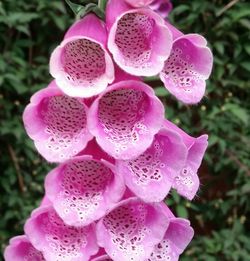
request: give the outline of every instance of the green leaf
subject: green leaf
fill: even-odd
[[[176,209],[177,215],[178,217],[187,218],[188,218],[188,214],[187,209],[183,206],[181,205],[177,205]]]

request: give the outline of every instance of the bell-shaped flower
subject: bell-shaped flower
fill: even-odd
[[[90,97],[98,94],[104,90],[114,79],[114,68],[112,60],[106,48],[107,37],[107,33],[105,25],[102,21],[93,14],[88,14],[82,19],[74,23],[68,31],[60,45],[53,51],[50,61],[50,73],[55,78],[58,85],[67,95],[75,97]]]
[[[149,258],[144,261],[164,261],[162,260],[179,261],[179,255],[182,254],[185,249],[192,239],[194,234],[194,231],[190,224],[189,220],[181,218],[176,218],[168,208],[165,204],[164,208],[167,208],[170,214],[169,218],[169,225],[167,230],[162,241],[155,245],[154,249]]]
[[[183,168],[186,161],[187,149],[180,135],[168,129],[162,128],[155,136],[152,144],[145,152],[135,159],[124,161],[118,159],[117,164],[120,173],[122,173],[126,184],[135,195],[148,202],[158,202],[164,200],[171,188],[175,178]]]
[[[115,166],[104,160],[99,160],[93,159],[89,154],[84,156],[79,156],[67,161],[51,171],[47,176],[45,182],[45,187],[46,195],[52,203],[54,208],[58,214],[67,225],[76,226],[86,226],[104,216],[112,205],[118,202],[122,197],[125,190],[125,186],[122,178],[116,170]]]
[[[158,13],[161,17],[166,18],[170,12],[171,12],[173,8],[172,4],[170,0],[154,0],[149,6],[151,9]]]
[[[199,178],[197,172],[200,166],[208,144],[208,135],[202,135],[196,138],[190,136],[171,122],[166,120],[164,123],[165,127],[181,135],[182,139],[185,144],[188,151],[187,158],[186,162],[182,170],[180,171],[178,176],[174,178],[173,186],[177,191],[181,195],[185,197],[190,200],[192,200],[196,194],[199,188],[199,183],[200,185]]]
[[[160,77],[164,84],[167,90],[172,94],[179,100],[187,104],[194,104],[199,102],[205,94],[206,82],[211,72],[212,68],[213,60],[213,56],[210,50],[207,46],[207,42],[201,35],[195,34],[188,34],[179,37],[175,39],[173,43],[173,47],[171,53],[169,57],[165,62],[164,68],[160,74]]]
[[[95,100],[90,109],[88,115],[89,130],[96,138],[97,142],[101,148],[113,157],[117,159],[121,159],[125,160],[135,158],[145,151],[151,144],[155,135],[160,129],[164,119],[164,108],[161,102],[155,95],[151,87],[139,81],[129,80],[131,81],[122,81],[112,85]]]
[[[133,75],[142,76],[152,76],[158,74],[163,68],[165,60],[166,61],[170,54],[172,46],[172,34],[161,17],[149,8],[148,7],[135,9],[122,0],[110,0],[107,5],[106,14],[107,27],[109,28],[108,47],[116,63],[125,71]]]
[[[61,162],[74,156],[84,149],[87,143],[92,137],[87,128],[87,108],[82,100],[64,95],[62,91],[58,89],[54,81],[48,87],[39,91],[32,96],[30,103],[26,108],[23,115],[24,126],[30,138],[34,140],[35,145],[39,153],[49,162]]]
[[[165,216],[160,203],[149,204],[144,202],[137,198],[133,197],[122,201],[115,206],[106,216],[99,221],[96,228],[98,245],[104,248],[110,258],[115,261],[140,261],[150,256],[153,250],[155,245],[159,243],[163,238],[169,224],[169,220]]]
[[[11,239],[8,246],[6,248],[4,253],[4,257],[5,261],[45,261],[45,260],[42,253],[36,249],[34,247],[30,242],[26,235],[22,235],[21,236],[17,236]]]
[[[88,261],[90,257],[98,252],[98,247],[96,243],[95,226],[94,224],[88,226],[82,227],[75,227],[66,225],[62,220],[56,213],[52,206],[45,207],[41,207],[33,211],[31,216],[26,222],[24,229],[26,234],[30,240],[33,246],[38,250],[42,252],[46,261],[64,260],[77,261]]]

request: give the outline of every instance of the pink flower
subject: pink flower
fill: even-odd
[[[150,255],[153,250],[155,245],[159,243],[163,238],[169,224],[168,220],[165,215],[160,204],[148,204],[136,198],[129,198],[129,199],[122,201],[113,208],[114,209],[97,223],[97,235],[98,245],[105,248],[104,249],[113,260],[126,261],[131,260],[136,261],[140,261],[150,256]]]
[[[171,122],[166,120],[164,124],[165,127],[181,135],[182,139],[185,144],[188,151],[187,159],[184,167],[179,174],[174,180],[173,186],[177,191],[181,195],[185,197],[190,200],[192,200],[198,191],[200,182],[198,177],[197,172],[200,166],[205,152],[208,145],[208,135],[202,135],[196,138],[190,136]]]
[[[26,130],[30,138],[34,140],[35,145],[39,153],[49,162],[60,162],[75,155],[85,148],[87,143],[92,137],[87,129],[87,108],[83,101],[79,99],[66,96],[57,87],[54,81],[48,87],[39,91],[32,96],[30,103],[26,108],[23,115],[23,119]]]
[[[89,14],[82,19],[74,23],[71,28],[67,32],[63,41],[52,53],[50,63],[50,73],[55,78],[58,85],[67,95],[75,97],[90,97],[101,93],[107,86],[110,83],[114,80],[114,69],[112,60],[106,48],[107,34],[104,23],[93,14]]]
[[[122,161],[117,161],[119,172],[123,174],[126,184],[135,195],[148,202],[158,202],[163,200],[166,196],[171,188],[175,178],[183,168],[186,161],[187,149],[182,140],[180,135],[172,131],[162,128],[155,136],[152,145],[142,154],[138,157],[132,160]]]
[[[163,19],[149,8],[131,9],[133,8],[124,2],[119,0],[109,0],[106,11],[106,19],[109,30],[108,47],[116,63],[125,71],[131,74],[139,76],[152,76],[158,74],[163,69],[164,63],[169,56],[172,46],[172,36],[167,26],[165,26]]]
[[[45,260],[41,252],[34,248],[27,237],[28,236],[23,235],[21,236],[17,236],[11,239],[8,246],[6,248],[4,253],[4,257],[5,261],[45,261]]]
[[[155,245],[154,249],[149,258],[144,261],[153,261],[164,260],[179,261],[179,255],[182,254],[185,249],[192,239],[194,234],[193,228],[190,225],[189,220],[181,218],[176,218],[165,204],[162,204],[165,209],[166,213],[165,213],[168,217],[170,222],[167,230],[162,241]]]
[[[91,255],[93,255],[98,252],[98,247],[96,244],[96,239],[94,229],[94,225],[91,225],[84,227],[79,228],[66,225],[56,213],[50,205],[46,207],[41,207],[32,212],[31,216],[26,222],[24,229],[26,234],[34,247],[43,253],[44,257],[47,261],[63,260],[80,261],[88,261]]]
[[[150,2],[153,2],[151,3],[150,4],[150,8],[156,12],[161,16],[164,18],[166,18],[171,11],[172,11],[173,7],[173,6],[170,0],[155,0]]]
[[[96,138],[97,142],[101,148],[113,157],[117,159],[123,159],[125,160],[135,158],[145,151],[151,144],[155,135],[160,129],[164,119],[164,108],[161,102],[155,95],[151,87],[141,82],[132,80],[128,81],[121,81],[111,86],[96,99],[90,108],[88,117],[89,121],[89,130]]]
[[[205,93],[205,89],[206,85],[205,80],[208,79],[212,69],[213,58],[212,54],[210,50],[207,46],[206,40],[201,36],[197,34],[189,34],[178,37],[174,40],[173,47],[170,56],[165,63],[164,68],[160,74],[160,77],[168,91],[172,94],[179,100],[187,104],[193,104],[197,103],[201,100]]]
[[[67,161],[51,171],[46,177],[45,184],[46,195],[53,205],[53,206],[58,214],[67,225],[76,226],[84,226],[88,225],[94,221],[99,219],[105,215],[108,210],[112,205],[120,200],[124,192],[125,188],[122,177],[117,172],[115,166],[103,160],[95,160],[90,156],[87,155],[83,156],[79,156]]]

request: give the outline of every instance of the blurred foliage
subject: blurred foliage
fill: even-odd
[[[246,1],[206,0],[177,0],[172,2],[175,7],[170,16],[170,21],[185,33],[195,32],[204,35],[210,44],[214,54],[214,67],[212,75],[207,84],[207,94],[200,104],[193,106],[185,106],[177,102],[161,85],[159,81],[151,81],[151,85],[156,87],[156,93],[166,105],[166,116],[194,136],[207,132],[210,137],[208,150],[199,174],[202,185],[197,198],[191,203],[180,197],[173,191],[166,201],[179,216],[190,218],[196,231],[195,238],[181,258],[182,261],[196,260],[215,261],[219,260],[234,261],[250,261],[250,224],[247,218],[250,214],[250,156],[250,81],[249,77],[250,73],[250,3]],[[11,236],[23,233],[23,224],[30,213],[39,203],[43,194],[43,182],[45,174],[53,167],[45,162],[38,154],[25,133],[22,123],[22,113],[32,94],[49,83],[51,78],[48,71],[48,65],[50,53],[60,41],[65,30],[73,22],[73,15],[63,0],[39,0],[25,1],[5,0],[0,2],[0,162],[1,166],[0,199],[0,245],[3,250]]]

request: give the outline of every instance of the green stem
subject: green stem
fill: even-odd
[[[106,0],[98,0],[98,6],[104,13],[106,6]]]

